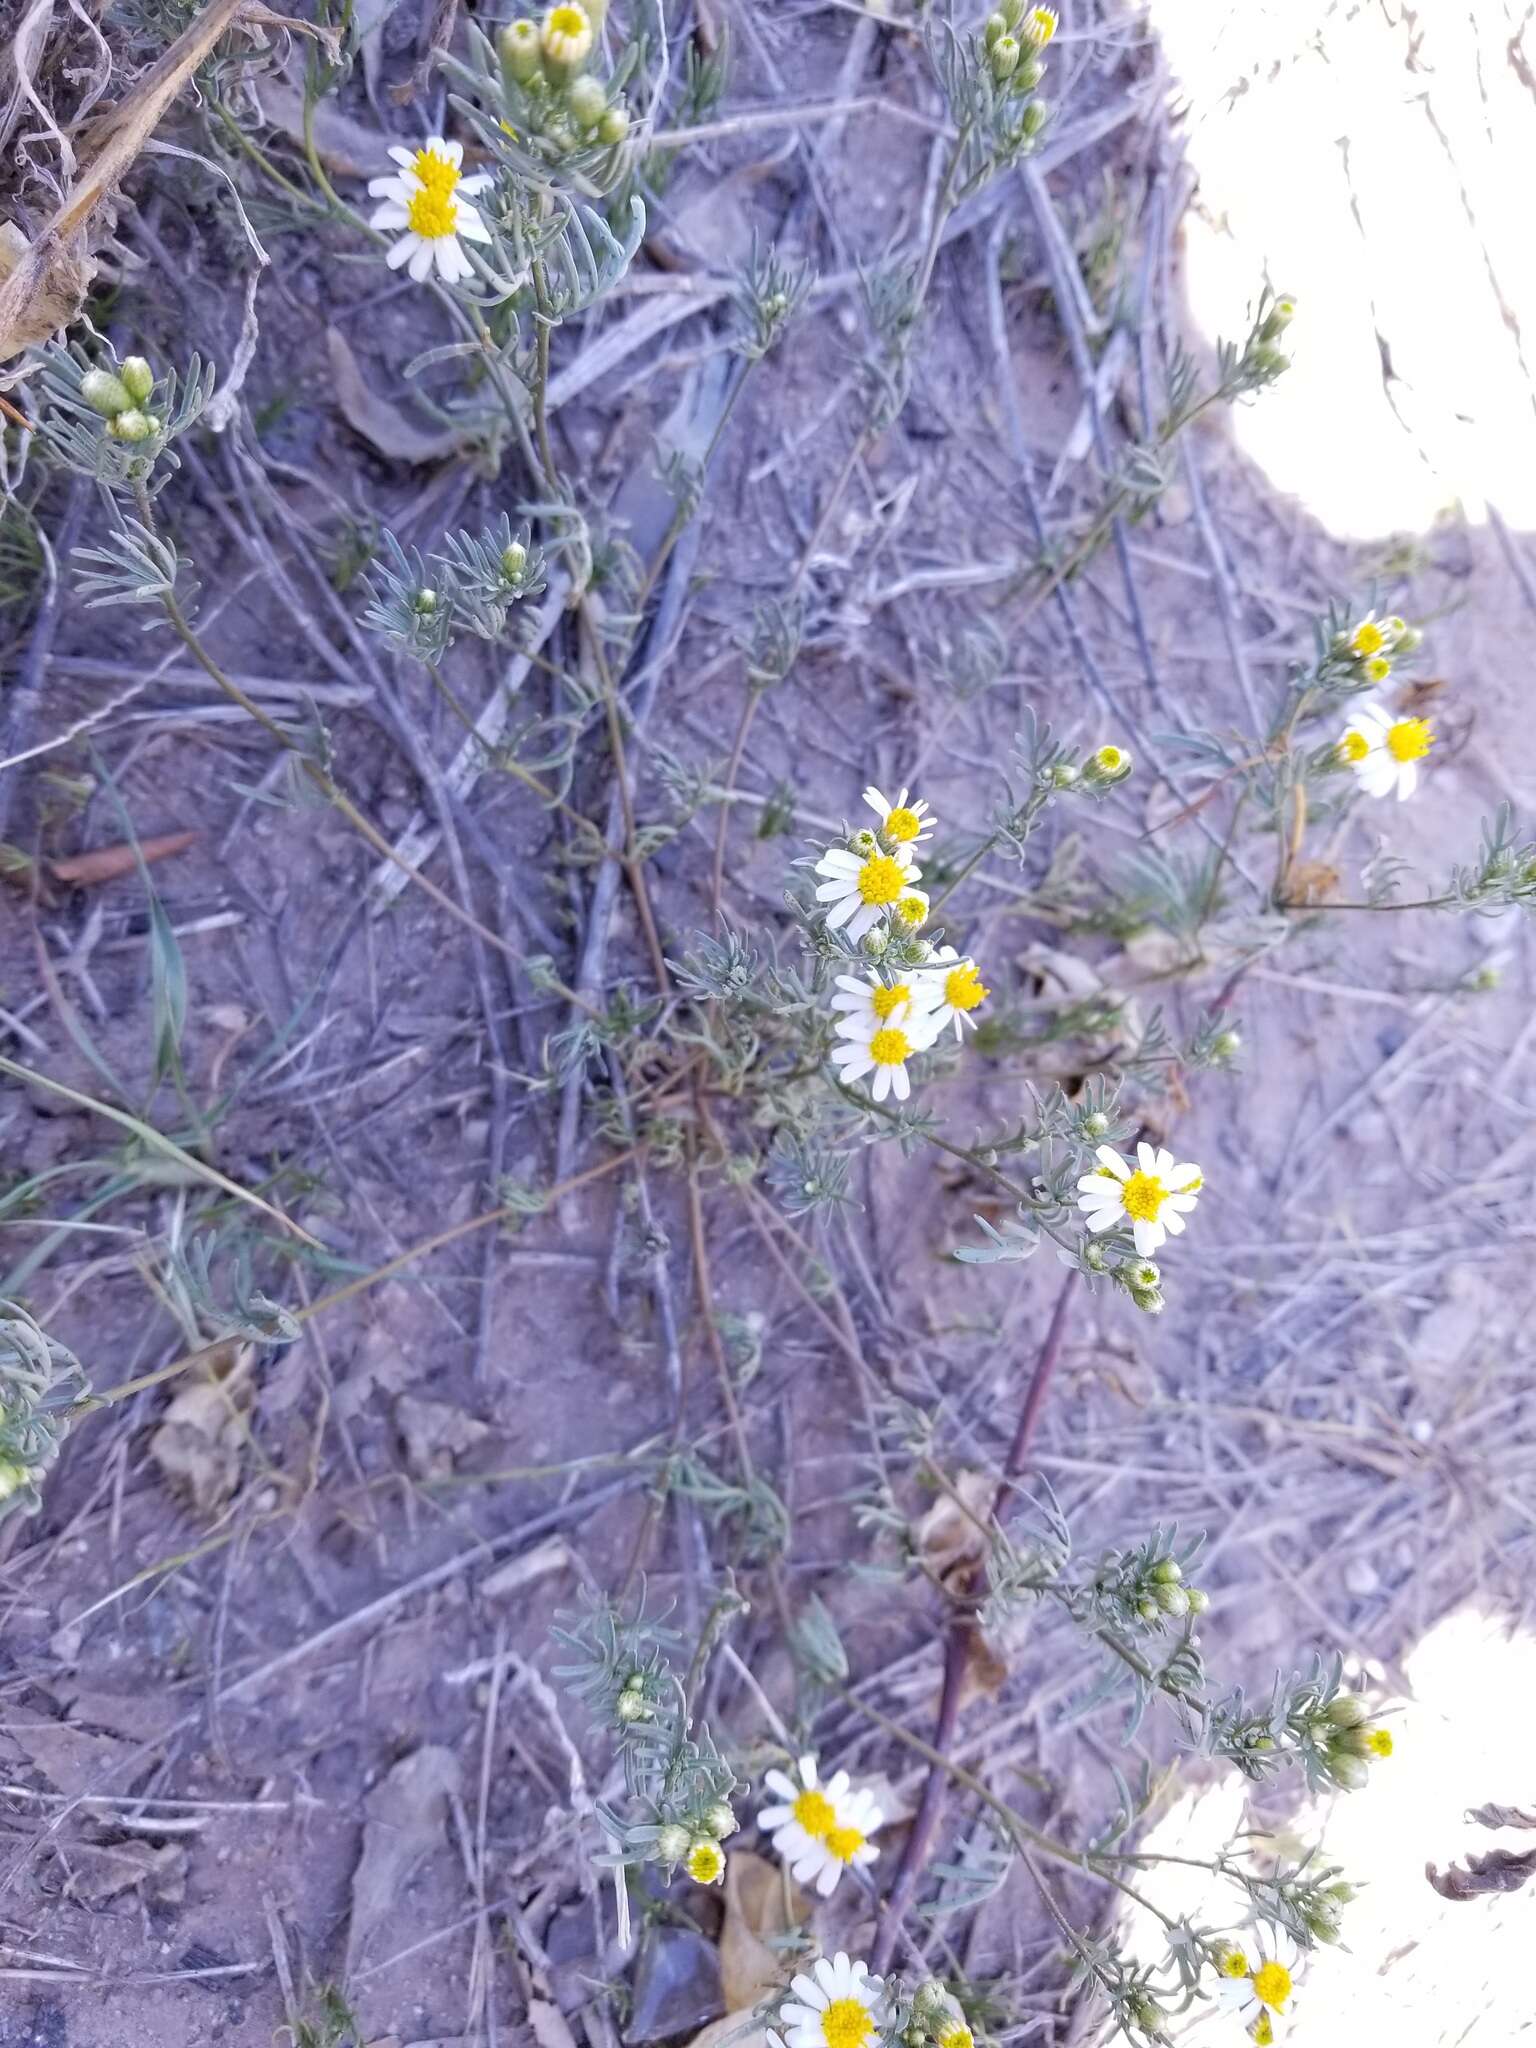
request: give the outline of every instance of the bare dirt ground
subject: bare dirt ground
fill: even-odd
[[[641,1973],[591,1914],[592,1799],[608,1763],[551,1685],[550,1618],[583,1588],[647,1579],[694,1626],[732,1574],[754,1603],[732,1643],[780,1714],[793,1713],[793,1676],[745,1529],[678,1476],[659,1490],[655,1446],[728,1463],[721,1396],[706,1342],[684,1180],[631,1159],[517,1226],[472,1235],[311,1320],[294,1346],[229,1346],[225,1387],[157,1385],[78,1425],[37,1518],[0,1522],[0,2048],[256,2048],[340,1985],[370,2043],[684,2040],[721,2009],[711,1963],[681,1936],[719,1927],[713,1898],[662,1907]],[[1463,503],[1430,529],[1328,528],[1214,415],[1120,566],[1104,552],[1050,605],[1029,595],[1030,494],[1061,533],[1101,492],[1062,312],[1062,248],[1079,271],[1115,445],[1137,411],[1138,350],[1212,343],[1186,293],[1186,238],[1223,211],[1182,113],[1176,31],[1087,6],[1064,21],[1045,153],[961,210],[940,256],[912,393],[821,539],[802,654],[754,722],[736,781],[723,901],[740,926],[769,931],[808,831],[852,815],[864,782],[920,784],[944,821],[984,818],[1025,707],[1084,742],[1239,727],[1311,650],[1312,620],[1347,593],[1428,622],[1444,737],[1421,801],[1356,814],[1319,849],[1350,897],[1379,838],[1433,889],[1500,799],[1536,807],[1526,665],[1536,594],[1523,537]],[[1233,1006],[1244,1060],[1164,1109],[1210,1187],[1159,1322],[1100,1297],[1079,1303],[1035,1462],[1094,1544],[1128,1540],[1156,1520],[1209,1529],[1207,1654],[1256,1686],[1315,1647],[1405,1690],[1407,1657],[1436,1620],[1469,1600],[1524,1621],[1532,1574],[1530,959],[1515,922],[1338,916],[1246,968]],[[528,1187],[610,1159],[624,1121],[596,1070],[566,1131],[542,1053],[567,1009],[379,863],[332,810],[278,806],[273,749],[160,634],[64,603],[17,755],[9,840],[50,857],[192,829],[196,842],[151,870],[186,972],[186,1092],[219,1110],[211,1157],[320,1240],[321,1260],[263,1234],[259,1282],[293,1308]],[[689,772],[717,791],[743,697],[740,621],[784,584],[851,441],[842,409],[858,358],[857,266],[919,236],[939,175],[938,100],[903,8],[735,8],[721,131],[680,152],[630,276],[556,360],[560,452],[598,504],[622,492],[642,558],[666,525],[653,448],[719,408],[725,286],[756,235],[815,262],[822,284],[731,420],[648,643],[661,677],[639,749],[641,819],[673,828],[648,865],[668,957],[709,924],[716,803],[675,804]],[[164,509],[202,584],[209,644],[261,705],[286,717],[313,701],[370,816],[512,949],[577,973],[595,890],[565,831],[507,775],[444,782],[463,735],[425,680],[359,633],[356,567],[384,527],[423,547],[533,495],[514,453],[496,478],[436,449],[400,460],[402,366],[443,334],[436,311],[334,227],[282,221],[268,196],[251,210],[271,255],[241,419],[190,441]],[[846,1570],[871,1544],[850,1503],[870,1485],[872,1401],[935,1408],[956,1464],[996,1467],[1060,1280],[1055,1265],[963,1269],[946,1256],[998,1210],[976,1176],[865,1150],[844,1208],[786,1227],[710,1188],[707,1265],[753,1452],[794,1516],[785,1583],[838,1617],[860,1695],[921,1733],[932,1724],[941,1648],[924,1594]],[[0,1280],[109,1387],[158,1368],[206,1334],[168,1255],[218,1220],[201,1186],[54,1091],[14,1082],[0,1111],[5,1186],[30,1192],[4,1219]],[[0,902],[3,1051],[79,1092],[181,1130],[174,1090],[154,1084],[150,913],[133,875]],[[244,243],[216,178],[167,155],[140,166],[118,232],[131,261],[98,323],[154,357],[231,358],[243,320]],[[1065,967],[1189,1027],[1230,975],[1248,932],[1238,904],[1198,975],[1171,978],[1165,932],[1069,939],[1048,915],[1042,862],[975,884],[967,928],[1021,1037],[1060,1007]],[[1068,1719],[1086,1680],[1068,1632],[1042,1620],[963,1720],[955,1753],[1068,1831],[1104,1811],[1119,1737],[1113,1709]],[[1010,2040],[1085,2038],[1053,1928],[1015,1880],[972,1918],[913,1926],[919,1947],[1011,1983]],[[394,104],[427,27],[402,0],[384,10],[341,107],[373,139],[415,135],[424,112]],[[809,1732],[912,1809],[923,1767],[836,1702]],[[1075,845],[1087,870],[1159,841],[1176,807],[1148,780]],[[935,1091],[982,1127],[1018,1114],[1019,1070],[999,1057]],[[758,1697],[729,1666],[711,1684],[712,1725],[743,1755],[766,1735]],[[644,981],[642,938],[624,896],[610,914],[608,982]],[[969,697],[944,679],[980,627],[1004,650],[994,686]],[[456,650],[455,688],[476,713],[497,701],[506,657]],[[611,768],[595,738],[577,760],[572,800],[601,817]],[[392,415],[360,433],[335,335]],[[870,1905],[843,1892],[827,1927],[850,1950],[868,1940]],[[516,664],[515,724],[551,709],[538,661]],[[88,491],[55,487],[46,530],[96,517]],[[3,615],[13,679],[36,630],[26,604]],[[1230,114],[1263,83],[1248,49],[1233,57]],[[260,78],[269,141],[286,162],[282,92]],[[354,202],[368,170],[336,145],[329,168]],[[1077,1047],[1044,1046],[1032,1073],[1071,1079]],[[1528,31],[1479,49],[1518,72]],[[1128,1761],[1169,1753],[1154,1715]],[[1296,374],[1317,374],[1303,317]]]

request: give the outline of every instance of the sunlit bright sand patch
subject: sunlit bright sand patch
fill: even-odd
[[[1244,332],[1244,311],[1262,278],[1298,299],[1293,371],[1260,404],[1239,409],[1233,428],[1242,451],[1336,535],[1358,539],[1424,529],[1455,502],[1477,521],[1491,502],[1511,526],[1536,529],[1536,240],[1529,228],[1529,195],[1536,186],[1536,87],[1536,23],[1502,0],[1443,0],[1417,8],[1304,0],[1150,0],[1150,16],[1188,110],[1186,151],[1200,184],[1186,224],[1185,276],[1194,324],[1210,337]]]
[[[1344,1938],[1350,1950],[1321,1950],[1310,1962],[1286,2037],[1308,2048],[1353,2048],[1390,2041],[1392,2048],[1444,2048],[1453,2043],[1506,2044],[1525,2038],[1533,2023],[1528,1962],[1536,1898],[1531,1891],[1452,1904],[1428,1885],[1423,1871],[1500,1845],[1524,1851],[1533,1845],[1530,1833],[1489,1832],[1466,1820],[1467,1809],[1491,1803],[1533,1806],[1530,1703],[1536,1696],[1536,1635],[1509,1636],[1497,1620],[1465,1609],[1438,1625],[1407,1659],[1410,1695],[1392,1721],[1396,1754],[1373,1772],[1366,1790],[1305,1805],[1291,1825],[1304,1848],[1323,1839],[1327,1858],[1364,1889],[1345,1911]],[[1243,1782],[1234,1775],[1180,1803],[1154,1829],[1145,1848],[1184,1855],[1213,1856],[1245,1822]],[[1201,1883],[1202,1873],[1170,1866],[1144,1881],[1165,1910],[1220,1924],[1230,1912],[1230,1891]],[[1243,2044],[1229,2017],[1208,2004],[1173,2028],[1175,2039]],[[1161,1935],[1150,1918],[1137,1918],[1130,1941],[1142,1958],[1157,1952]]]

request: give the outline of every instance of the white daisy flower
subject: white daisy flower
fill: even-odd
[[[1129,1220],[1138,1256],[1149,1259],[1169,1236],[1183,1233],[1185,1215],[1193,1211],[1204,1181],[1197,1165],[1175,1162],[1170,1152],[1141,1142],[1134,1166],[1108,1145],[1096,1148],[1100,1167],[1078,1180],[1079,1207],[1088,1213],[1088,1230],[1097,1234]]]
[[[1394,645],[1401,632],[1401,622],[1395,619],[1379,621],[1373,612],[1366,614],[1355,626],[1342,636],[1347,651],[1354,659],[1362,661],[1381,655]]]
[[[1242,2017],[1256,2048],[1271,2048],[1277,2038],[1276,2019],[1283,2021],[1294,1987],[1292,1969],[1274,1957],[1259,1956],[1254,1960],[1236,1948],[1227,1950],[1220,1961],[1216,1993],[1219,2002]]]
[[[1395,793],[1400,801],[1412,795],[1419,780],[1418,764],[1435,742],[1431,724],[1418,717],[1395,718],[1383,705],[1366,704],[1353,714],[1339,743],[1339,755],[1353,767],[1363,792],[1373,797],[1385,797]]]
[[[818,1958],[811,1973],[796,1974],[791,1981],[791,1997],[779,2010],[786,2032],[787,2048],[866,2048],[878,2032],[877,2014],[882,1994],[881,1980],[870,1977],[865,1962],[852,1960],[841,1950],[832,1959]]]
[[[488,174],[462,175],[462,144],[431,136],[423,147],[413,152],[395,145],[388,153],[401,168],[398,175],[369,180],[368,193],[385,201],[369,219],[373,229],[405,231],[389,250],[386,263],[394,270],[406,265],[413,281],[424,281],[435,263],[442,280],[451,284],[473,276],[473,267],[460,239],[486,243],[492,239],[477,210],[464,195],[481,192],[494,181]]]
[[[815,872],[827,878],[816,890],[817,900],[827,906],[827,925],[830,930],[846,925],[849,939],[857,943],[909,891],[922,872],[913,865],[907,848],[894,855],[879,851],[862,856],[845,848],[830,848],[817,863]]]
[[[881,819],[880,831],[886,840],[895,846],[916,845],[931,837],[935,820],[929,813],[929,805],[923,799],[909,805],[910,790],[903,786],[895,803],[891,803],[879,789],[872,785],[863,791],[863,800]]]
[[[982,985],[974,960],[960,955],[952,946],[944,945],[935,951],[930,962],[917,977],[927,1001],[928,1013],[936,1035],[952,1021],[956,1037],[961,1039],[965,1025],[975,1028],[975,1019],[971,1014],[992,992]]]
[[[917,977],[887,985],[874,978],[839,976],[834,979],[836,992],[831,999],[831,1010],[842,1014],[836,1028],[840,1035],[867,1038],[888,1022],[900,1023],[907,1012],[926,1007],[920,1000],[921,992]]]
[[[927,1014],[910,1007],[900,1023],[880,1023],[869,1033],[858,1031],[850,1024],[839,1027],[849,1035],[831,1051],[831,1059],[845,1082],[857,1081],[873,1071],[871,1093],[875,1102],[882,1102],[892,1092],[900,1102],[910,1095],[910,1080],[906,1070],[906,1061],[932,1044],[933,1032]]]
[[[873,1794],[864,1788],[849,1788],[841,1772],[831,1782],[843,1781],[843,1788],[832,1803],[835,1817],[834,1824],[819,1836],[808,1835],[803,1845],[786,1846],[780,1850],[797,1882],[811,1884],[822,1898],[830,1896],[849,1866],[864,1866],[878,1859],[879,1852],[870,1838],[880,1826],[884,1816]]]
[[[775,1850],[787,1859],[792,1854],[802,1853],[807,1843],[822,1840],[837,1823],[837,1802],[848,1793],[850,1782],[847,1772],[838,1771],[825,1784],[820,1780],[816,1758],[807,1754],[796,1761],[795,1776],[775,1768],[765,1773],[765,1784],[779,1802],[758,1812],[758,1825],[770,1832]]]
[[[908,887],[897,901],[894,910],[894,916],[900,927],[909,932],[917,932],[928,919],[930,908],[930,898],[923,890]]]

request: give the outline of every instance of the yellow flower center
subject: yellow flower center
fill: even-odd
[[[585,56],[591,46],[593,35],[591,21],[584,8],[573,2],[552,7],[544,20],[542,40],[545,52],[556,59],[568,58],[573,62]]]
[[[1345,762],[1357,763],[1365,758],[1370,750],[1370,744],[1365,734],[1357,730],[1353,730],[1345,734],[1339,745],[1339,751]]]
[[[1250,2036],[1257,2048],[1272,2048],[1275,2039],[1273,2025],[1267,2013],[1261,2013],[1250,2031]]]
[[[907,807],[895,807],[887,815],[883,828],[887,836],[898,843],[905,843],[916,839],[922,827],[922,821],[915,811]]]
[[[1040,47],[1044,47],[1054,36],[1057,26],[1057,18],[1053,10],[1043,7],[1033,9],[1029,17],[1029,39]]]
[[[1385,1728],[1376,1728],[1367,1736],[1367,1746],[1373,1754],[1384,1759],[1393,1755],[1394,1744],[1392,1734]]]
[[[1242,1951],[1234,1949],[1225,1952],[1220,1961],[1221,1974],[1228,1978],[1235,1980],[1246,1978],[1250,1974],[1246,1958]]]
[[[794,1819],[813,1840],[822,1840],[830,1833],[836,1822],[835,1808],[822,1792],[809,1788],[796,1798],[791,1809]]]
[[[871,996],[871,1006],[876,1017],[885,1023],[910,997],[910,985],[898,984],[890,987],[880,987],[873,990]]]
[[[869,1044],[870,1055],[877,1065],[896,1067],[902,1065],[914,1049],[906,1034],[897,1027],[887,1026],[873,1034]]]
[[[1379,684],[1387,680],[1392,670],[1392,663],[1384,656],[1375,656],[1365,664],[1365,674],[1371,682]]]
[[[1138,1170],[1124,1183],[1122,1199],[1126,1213],[1135,1220],[1151,1222],[1156,1219],[1168,1193],[1160,1179]]]
[[[1361,622],[1354,631],[1349,642],[1351,652],[1358,658],[1364,659],[1380,653],[1386,643],[1386,637],[1382,628],[1375,621],[1367,620]]]
[[[450,192],[425,187],[412,195],[407,208],[409,228],[418,236],[429,241],[453,237],[457,227],[457,206]]]
[[[869,2011],[861,2001],[850,1997],[832,2001],[822,2016],[822,2032],[828,2048],[862,2048],[873,2031],[873,2022]]]
[[[1255,1995],[1262,2004],[1277,2010],[1282,2010],[1292,1991],[1292,1979],[1289,1971],[1277,1961],[1267,1961],[1251,1976]]]
[[[937,2048],[974,2048],[973,2037],[970,2029],[961,2022],[954,2022],[946,2027],[937,2037]]]
[[[428,146],[416,152],[410,168],[423,189],[445,196],[451,195],[458,183],[461,175],[457,165]]]
[[[1094,759],[1100,771],[1107,774],[1116,772],[1122,764],[1124,757],[1121,749],[1112,745],[1106,745],[1097,750]]]
[[[1427,721],[1417,718],[1409,718],[1397,722],[1390,727],[1386,736],[1386,745],[1393,758],[1402,764],[1422,758],[1434,743],[1434,735]]]
[[[978,970],[972,962],[966,961],[949,972],[945,981],[945,994],[947,1003],[956,1010],[968,1012],[976,1007],[989,996],[990,992],[980,981]]]
[[[900,900],[896,908],[896,914],[902,923],[915,928],[925,922],[927,914],[927,901],[920,893],[915,893]]]
[[[696,1882],[703,1884],[713,1883],[723,1874],[725,1860],[724,1853],[716,1842],[702,1842],[695,1845],[689,1852],[686,1863],[687,1874]]]
[[[866,905],[880,906],[896,903],[906,885],[906,871],[901,862],[888,855],[875,854],[863,863],[857,878],[858,893]]]
[[[829,1854],[841,1863],[848,1864],[864,1845],[866,1838],[862,1832],[852,1826],[837,1826],[829,1830],[825,1838],[825,1846]]]

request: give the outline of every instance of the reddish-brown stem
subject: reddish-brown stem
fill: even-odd
[[[879,1977],[888,1969],[904,1916],[925,1866],[939,1825],[948,1779],[941,1760],[931,1766],[886,1899],[870,1957],[870,1971]],[[1013,1482],[1022,1473],[1059,1359],[1076,1275],[1069,1272],[1061,1288],[1033,1371],[993,1505],[993,1519],[1001,1517]],[[939,1759],[946,1757],[959,1718],[975,1623],[972,1601],[979,1593],[983,1573],[977,1564],[961,1592],[962,1601],[947,1626],[942,1687],[932,1746]]]

